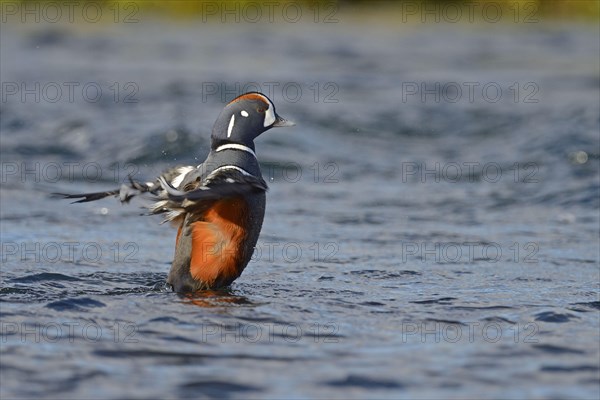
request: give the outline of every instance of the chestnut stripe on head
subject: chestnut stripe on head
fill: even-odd
[[[232,100],[229,104],[244,100],[256,101],[260,101],[264,103],[267,108],[270,103],[270,102],[267,97],[259,93],[253,93],[255,92],[251,93],[247,93],[239,96]]]

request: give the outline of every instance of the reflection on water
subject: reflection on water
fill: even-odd
[[[237,305],[241,306],[246,305],[253,305],[246,297],[237,295],[229,288],[225,289],[219,290],[206,290],[192,294],[182,295],[182,302],[185,304],[192,304],[201,307],[207,308],[228,306],[229,305]]]

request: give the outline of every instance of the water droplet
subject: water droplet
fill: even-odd
[[[175,142],[178,138],[178,133],[177,131],[172,129],[173,130],[169,130],[166,134],[166,138],[168,142]]]
[[[584,151],[577,151],[569,154],[569,160],[574,164],[585,164],[588,160],[588,154]]]

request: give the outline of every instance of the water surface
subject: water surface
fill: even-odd
[[[280,398],[597,398],[599,394],[599,94],[598,30],[586,25],[556,24],[473,26],[363,26],[352,23],[280,26],[261,25],[250,31],[245,25],[192,24],[177,26],[155,22],[84,30],[56,25],[2,26],[2,81],[41,85],[39,102],[32,96],[9,95],[1,104],[2,164],[1,377],[3,398],[136,398],[159,397]],[[280,114],[298,122],[294,130],[272,130],[256,140],[257,152],[270,187],[265,223],[254,260],[231,288],[184,298],[163,289],[171,258],[175,231],[154,218],[140,216],[143,200],[126,207],[112,201],[73,205],[48,198],[52,191],[93,191],[118,186],[129,174],[148,179],[170,164],[198,164],[208,152],[210,129],[223,104],[250,81],[272,96]],[[65,93],[54,103],[51,82],[65,88],[65,82],[78,82],[72,102]],[[94,103],[79,90],[89,83],[100,85],[103,95]],[[499,87],[503,93],[497,101],[491,92]],[[303,89],[297,100],[291,90]]]

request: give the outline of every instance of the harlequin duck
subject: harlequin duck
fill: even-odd
[[[250,92],[237,97],[227,104],[215,122],[211,137],[211,149],[205,161],[197,166],[181,166],[165,171],[153,182],[142,183],[130,179],[129,184],[124,184],[118,190],[85,194],[54,194],[63,198],[80,199],[74,203],[93,201],[112,195],[120,198],[121,202],[129,202],[133,196],[143,193],[153,195],[157,201],[150,208],[150,214],[166,214],[166,220],[178,227],[174,257],[167,281],[176,292],[190,292],[227,286],[239,277],[251,258],[262,226],[265,210],[267,185],[262,177],[253,142],[260,134],[274,127],[286,127],[295,125],[277,115],[273,102],[262,93]]]

